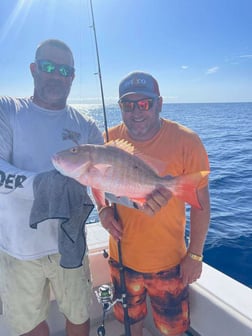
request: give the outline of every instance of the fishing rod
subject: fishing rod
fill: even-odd
[[[103,304],[103,322],[101,326],[97,330],[98,336],[105,336],[105,329],[104,324],[105,314],[116,302],[120,301],[122,304],[124,312],[124,320],[125,336],[131,336],[130,323],[128,312],[127,294],[126,290],[125,271],[122,258],[121,243],[119,239],[117,245],[118,250],[119,268],[120,276],[121,298],[116,300],[113,303],[111,293],[107,287],[101,289],[104,285],[100,287],[100,290],[97,294],[96,292],[98,300]],[[97,62],[99,79],[103,110],[104,124],[106,139],[107,143],[109,140],[108,128],[106,112],[102,79],[100,62],[98,46],[95,24],[94,13],[93,9],[92,0],[90,0],[90,4],[92,20],[92,27],[94,34],[95,45]],[[117,208],[115,203],[114,205],[114,217],[117,221],[119,218]]]
[[[99,54],[97,38],[96,33],[95,22],[94,17],[94,13],[93,9],[92,0],[90,0],[90,4],[92,20],[92,27],[94,34],[95,45],[97,62],[98,69],[98,73],[97,73],[99,78],[100,88],[102,101],[103,111],[104,124],[106,136],[106,140],[108,141],[109,140],[108,129],[106,111],[105,104],[103,87],[101,71]]]

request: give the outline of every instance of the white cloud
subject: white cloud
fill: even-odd
[[[162,98],[167,99],[168,99],[168,101],[172,100],[176,100],[180,97],[176,96],[166,96]]]
[[[186,65],[182,65],[181,68],[181,69],[185,70],[189,68],[190,67]]]
[[[214,67],[208,69],[206,73],[207,74],[212,74],[216,73],[219,69],[219,67],[218,66],[214,66]]]
[[[244,55],[241,55],[238,57],[243,58],[252,58],[252,54],[248,54]]]

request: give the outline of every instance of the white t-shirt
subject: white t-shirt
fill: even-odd
[[[47,110],[35,105],[30,98],[20,98],[0,97],[0,250],[5,252],[19,259],[27,260],[39,258],[43,256],[58,252],[58,220],[48,220],[36,229],[29,228],[29,219],[34,197],[33,192],[33,179],[38,173],[54,169],[51,160],[52,155],[57,152],[75,146],[74,140],[80,144],[89,143],[99,144],[103,143],[103,138],[94,121],[84,116],[72,107],[67,105],[63,110]]]

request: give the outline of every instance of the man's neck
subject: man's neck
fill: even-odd
[[[59,101],[51,102],[49,103],[44,101],[40,99],[35,95],[31,97],[33,103],[45,109],[52,110],[61,110],[65,108],[66,106],[66,102],[64,101]]]

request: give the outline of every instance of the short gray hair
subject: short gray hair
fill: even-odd
[[[40,43],[36,50],[35,59],[39,59],[40,53],[42,49],[46,46],[52,46],[63,50],[70,53],[72,57],[74,60],[72,52],[70,48],[67,44],[60,40],[56,39],[49,39]]]

